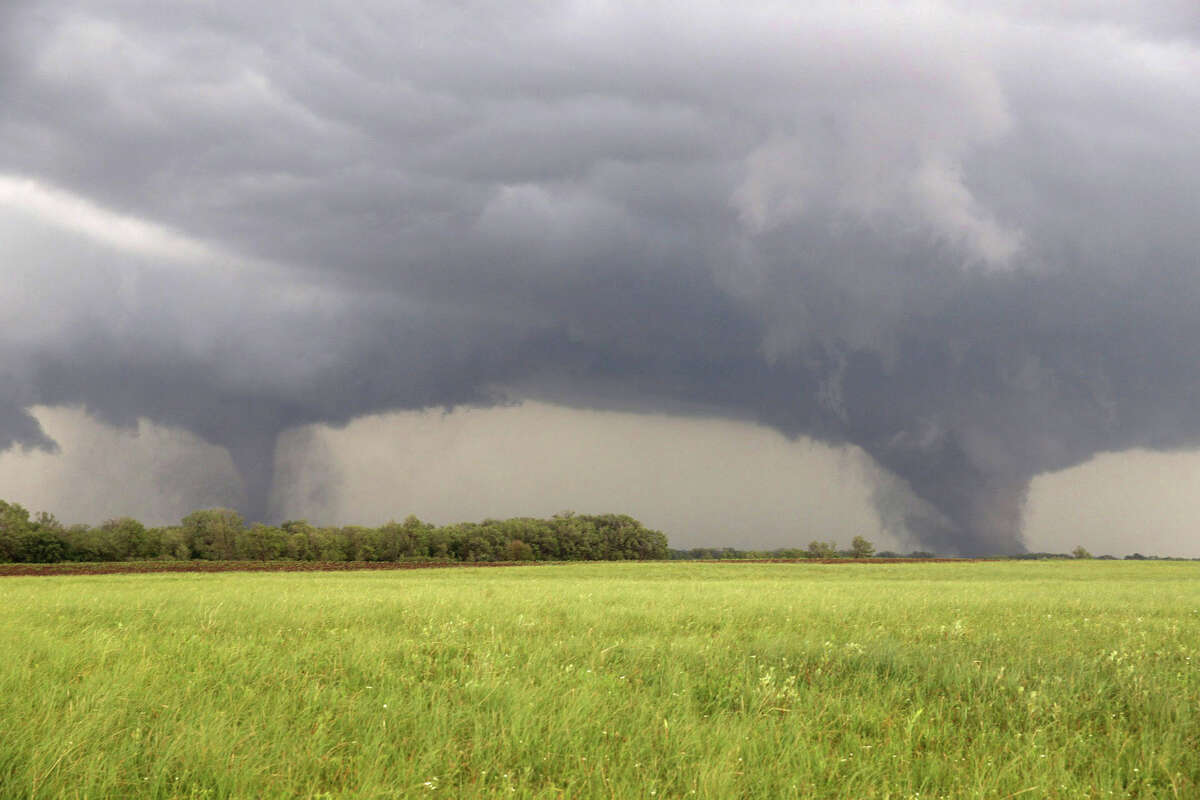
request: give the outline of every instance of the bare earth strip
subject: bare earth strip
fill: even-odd
[[[549,562],[466,562],[442,561],[406,562],[373,562],[289,561],[261,562],[235,561],[198,561],[163,561],[64,563],[42,564],[18,563],[0,564],[0,577],[89,575],[150,573],[281,572],[399,570],[457,567],[497,567],[530,565]]]
[[[195,561],[65,562],[47,564],[23,563],[0,563],[0,577],[84,575],[195,572],[305,572],[426,569],[460,567],[514,567],[569,562],[467,562],[445,561],[394,562],[338,561]],[[934,558],[914,559],[902,558],[826,559],[802,559],[742,559],[692,560],[680,563],[741,564],[786,563],[813,564],[860,564],[963,563],[976,563],[982,559],[952,558]]]

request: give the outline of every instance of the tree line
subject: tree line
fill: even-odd
[[[848,549],[842,549],[832,542],[813,540],[806,547],[781,548],[773,550],[746,550],[729,547],[701,547],[684,550],[674,549],[670,550],[670,559],[675,560],[743,560],[766,559],[797,559],[801,558],[822,559],[845,558],[872,558],[905,557],[928,558],[933,557],[932,553],[918,552],[905,556],[887,551],[876,554],[874,544],[862,536],[855,536]]]
[[[0,501],[0,562],[34,563],[165,560],[442,561],[477,562],[513,561],[630,560],[667,559],[667,536],[628,516],[617,514],[588,515],[565,512],[549,519],[519,518],[437,526],[410,516],[401,522],[392,521],[378,527],[347,526],[319,527],[298,519],[277,525],[255,524],[247,526],[237,512],[227,509],[209,509],[191,512],[177,526],[149,527],[129,517],[109,520],[98,526],[62,524],[48,513],[32,514],[18,504]]]
[[[876,552],[873,543],[858,535],[847,548],[816,539],[804,547],[756,550],[721,547],[670,549],[665,535],[624,514],[584,515],[564,512],[548,519],[518,518],[437,526],[412,516],[373,528],[360,526],[320,527],[303,520],[286,521],[280,525],[246,524],[237,512],[226,509],[205,509],[188,514],[178,525],[151,527],[126,516],[95,525],[64,525],[47,512],[32,514],[20,505],[0,500],[0,563],[105,562],[147,560],[310,561],[449,561],[466,562],[608,560],[717,560],[730,559],[933,558],[935,554],[921,550],[908,553]],[[1112,555],[1094,556],[1080,545],[1069,554],[1038,552],[995,556],[1016,559],[1116,559]],[[1191,560],[1133,553],[1125,560]]]
[[[856,537],[849,548],[840,548],[832,542],[813,541],[806,547],[781,548],[772,550],[751,550],[728,547],[700,547],[688,549],[669,549],[670,560],[709,560],[834,559],[870,558],[879,559],[929,559],[947,557],[927,551],[919,550],[903,553],[888,550],[875,552],[873,544],[863,537]],[[1069,553],[1033,552],[1013,554],[1001,554],[979,557],[985,560],[1119,560],[1118,556],[1108,555],[1093,556],[1085,547],[1078,546]],[[1200,561],[1200,558],[1145,555],[1137,552],[1123,556],[1123,560],[1186,561]]]

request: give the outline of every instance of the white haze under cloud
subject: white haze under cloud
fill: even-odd
[[[312,426],[286,435],[280,445],[280,483],[274,498],[283,516],[328,524],[376,524],[411,514],[438,523],[522,515],[546,516],[564,510],[630,513],[667,533],[673,547],[724,546],[763,548],[802,546],[814,538],[847,544],[854,535],[866,535],[881,549],[908,550],[918,546],[884,531],[871,499],[880,477],[868,456],[855,448],[832,448],[806,439],[791,440],[760,426],[715,419],[579,410],[535,402],[517,406],[395,413],[365,417],[343,427]],[[12,448],[0,454],[0,483],[6,497],[35,510],[51,510],[66,522],[92,522],[130,514],[152,524],[171,524],[196,508],[226,504],[240,492],[240,481],[228,454],[184,431],[141,421],[133,428],[117,429],[91,418],[80,408],[35,408],[37,419],[62,448],[55,453]],[[1081,544],[1097,555],[1133,553],[1200,557],[1195,531],[1200,512],[1200,452],[1103,454],[1085,464],[1034,480],[1026,512],[1025,541],[1032,551],[1067,552]]]

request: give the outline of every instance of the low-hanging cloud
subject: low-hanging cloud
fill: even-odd
[[[540,398],[589,407],[694,409],[864,449],[905,489],[878,493],[883,520],[937,550],[972,552],[1019,550],[1021,506],[1032,477],[1114,449],[1192,447],[1200,437],[1200,266],[1194,239],[1200,212],[1200,16],[1192,2],[1077,4],[912,2],[855,4],[563,3],[509,6],[431,3],[292,4],[284,15],[224,2],[198,9],[127,0],[8,4],[0,14],[0,219],[5,276],[0,302],[0,444],[50,445],[28,408],[80,404],[102,420],[128,426],[140,419],[181,427],[229,450],[248,484],[247,513],[264,517],[280,432],[387,410]]]

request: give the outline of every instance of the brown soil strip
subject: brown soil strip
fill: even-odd
[[[367,570],[403,570],[460,567],[503,567],[532,565],[540,562],[463,562],[441,561],[409,562],[333,562],[303,561],[285,562],[207,561],[192,561],[94,562],[85,563],[67,562],[48,564],[14,563],[0,564],[0,577],[170,573],[265,572],[358,571]]]
[[[281,562],[210,561],[89,562],[64,562],[49,564],[12,563],[0,564],[0,577],[170,573],[267,572],[355,571],[372,570],[404,570],[442,568],[532,566],[540,564],[585,562],[465,562],[443,561],[401,562],[328,562],[292,561]],[[976,563],[985,559],[955,558],[897,558],[819,559],[798,558],[794,559],[739,559],[685,560],[665,563],[696,563],[737,565],[771,563],[822,564],[843,565],[860,564],[963,563]]]

